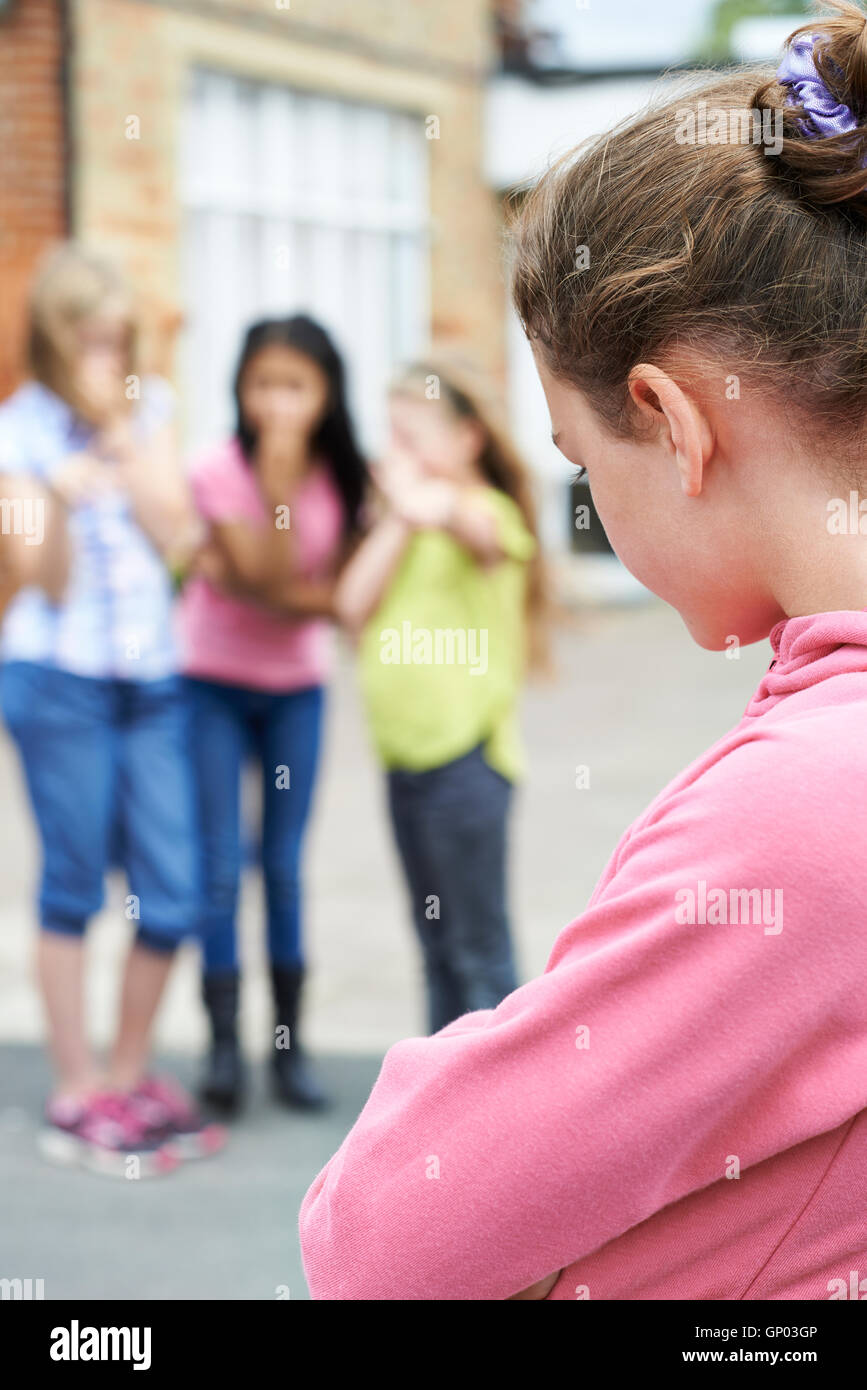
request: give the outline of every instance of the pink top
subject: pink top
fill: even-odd
[[[298,622],[271,613],[255,604],[223,595],[202,578],[194,578],[186,585],[181,599],[179,616],[184,654],[184,670],[187,675],[258,689],[288,691],[323,683],[330,673],[332,654],[330,624],[320,619]],[[313,468],[296,491],[288,517],[294,544],[293,562],[298,576],[308,581],[326,576],[340,542],[344,518],[340,496],[325,464]],[[191,483],[199,512],[206,520],[217,522],[243,519],[265,526],[269,522],[253,468],[245,461],[235,438],[202,456],[193,465]]]
[[[404,1040],[389,1049],[373,1091],[351,1132],[304,1196],[300,1219],[303,1260],[312,1295],[316,1299],[501,1300],[562,1268],[551,1299],[830,1299],[867,1294],[867,929],[867,799],[867,611],[844,611],[790,619],[770,634],[776,658],[736,727],[668,786],[623,836],[583,915],[559,934],[544,974],[511,994],[497,1009],[469,1013],[431,1037]]]

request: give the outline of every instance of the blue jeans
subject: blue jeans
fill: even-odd
[[[192,747],[198,790],[203,859],[204,919],[200,925],[206,973],[237,970],[238,959],[235,923],[243,856],[240,801],[241,771],[252,751],[263,770],[262,864],[266,893],[268,950],[272,964],[303,967],[300,891],[300,862],[303,836],[311,804],[319,752],[324,692],[321,686],[287,693],[275,693],[189,678],[186,682],[192,717]]]
[[[43,862],[38,914],[43,930],[79,935],[103,903],[105,869],[117,861],[126,872],[132,897],[126,905],[127,917],[138,922],[138,939],[153,949],[172,951],[184,936],[195,932],[200,908],[195,800],[187,750],[186,707],[179,678],[140,682],[83,677],[32,662],[7,662],[0,672],[0,700],[3,716],[19,751],[42,844]]]
[[[512,785],[486,762],[479,747],[466,755],[440,767],[425,772],[391,771],[387,777],[390,815],[409,890],[413,923],[420,943],[425,970],[430,1033],[435,1032],[466,1012],[495,1007],[518,986],[507,908],[506,828]]]

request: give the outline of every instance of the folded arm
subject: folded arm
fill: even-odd
[[[389,1050],[372,1093],[351,1132],[305,1196],[300,1216],[303,1259],[314,1299],[508,1299],[598,1249],[670,1203],[723,1178],[728,1155],[738,1154],[742,1169],[838,1125],[867,1105],[867,1044],[861,1004],[846,981],[864,976],[867,942],[845,926],[858,918],[857,885],[843,862],[833,884],[826,881],[840,827],[827,826],[822,793],[805,799],[804,787],[830,776],[843,824],[860,813],[852,787],[843,795],[839,775],[756,744],[739,748],[729,772],[712,771],[629,838],[587,912],[559,935],[545,974],[516,990],[494,1010],[468,1014],[431,1037],[406,1039]],[[777,935],[756,924],[704,925],[677,920],[678,893],[701,880],[736,892],[743,885],[779,887],[787,903],[786,928]],[[844,1047],[858,1051],[863,1067],[840,1066]],[[793,842],[815,863],[791,855]]]

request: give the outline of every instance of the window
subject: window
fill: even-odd
[[[383,388],[396,363],[424,349],[428,334],[428,205],[426,145],[422,117],[197,69],[192,75],[182,141],[181,198],[184,212],[183,267],[187,317],[183,360],[188,444],[194,448],[218,439],[232,425],[231,377],[243,330],[257,317],[304,311],[315,317],[333,334],[347,361],[353,411],[365,447],[381,445],[384,429]]]

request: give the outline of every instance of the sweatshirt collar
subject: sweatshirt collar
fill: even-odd
[[[745,712],[749,717],[761,714],[788,695],[816,684],[832,676],[852,671],[867,671],[867,609],[828,612],[784,619],[775,626],[769,636],[775,659],[760,683]]]

